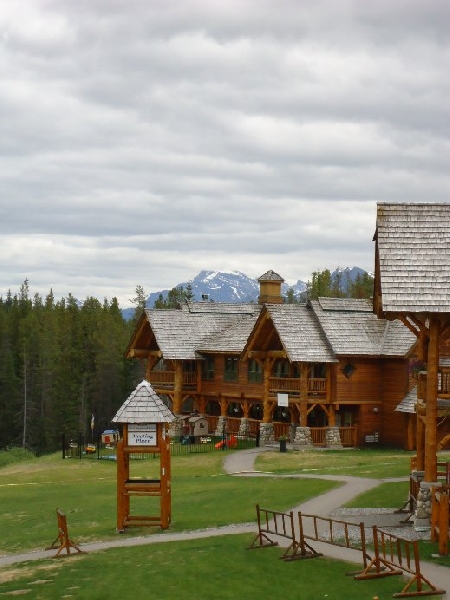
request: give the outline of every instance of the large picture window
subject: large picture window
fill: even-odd
[[[225,360],[224,371],[224,381],[231,382],[238,382],[238,365],[239,361],[238,357],[230,356],[226,356],[224,360]]]

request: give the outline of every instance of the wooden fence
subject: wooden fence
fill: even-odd
[[[353,575],[356,580],[372,579],[392,575],[408,575],[412,576],[400,592],[393,594],[395,598],[424,596],[445,594],[445,590],[439,589],[423,576],[420,569],[419,547],[417,540],[407,540],[383,531],[376,526],[372,526],[372,538],[373,550],[369,551],[363,523],[351,523],[323,517],[298,513],[298,521],[299,535],[296,534],[293,512],[282,513],[268,509],[264,509],[256,504],[258,528],[258,532],[249,549],[279,545],[275,537],[280,536],[290,541],[288,548],[280,558],[286,560],[316,557],[320,555],[305,539],[357,550],[362,554],[363,571]]]
[[[433,488],[432,493],[431,529],[431,542],[438,542],[438,552],[442,555],[449,555],[450,527],[450,485],[445,485],[440,488]]]
[[[407,540],[383,531],[373,526],[374,557],[361,574],[355,576],[355,579],[360,580],[390,576],[408,574],[413,576],[400,592],[393,594],[394,598],[435,595],[442,595],[446,591],[436,587],[421,573],[418,540]]]

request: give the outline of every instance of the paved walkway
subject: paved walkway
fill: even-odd
[[[293,475],[299,478],[323,478],[329,480],[340,481],[343,485],[291,509],[295,512],[300,511],[306,514],[313,514],[321,516],[330,516],[344,504],[356,496],[377,486],[384,481],[393,480],[378,480],[346,476],[336,476],[330,475],[322,476],[312,475]],[[125,538],[120,536],[115,540],[79,545],[84,551],[89,552],[111,548],[136,546],[162,542],[204,538],[219,535],[228,535],[240,533],[256,533],[255,524],[245,524],[181,533],[166,533],[146,535],[141,537]],[[224,470],[231,475],[261,477],[268,474],[253,470],[256,455],[269,449],[263,447],[231,453],[225,457]],[[450,598],[450,569],[426,562],[421,562],[421,573],[434,585],[439,588],[449,590],[442,598]],[[355,563],[361,563],[361,552],[324,543],[314,542],[314,549],[326,556]],[[0,557],[0,567],[25,561],[49,558],[55,555],[55,550],[46,550]],[[280,539],[280,547],[284,541]]]

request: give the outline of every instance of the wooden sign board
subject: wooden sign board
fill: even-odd
[[[157,428],[156,424],[128,424],[128,446],[157,446]]]

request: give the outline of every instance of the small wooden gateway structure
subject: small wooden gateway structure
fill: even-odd
[[[128,398],[111,421],[123,425],[123,437],[117,444],[117,530],[122,531],[129,526],[159,526],[163,529],[168,528],[171,518],[171,494],[170,439],[166,434],[166,426],[173,421],[175,417],[147,381],[143,381]],[[132,515],[130,509],[130,499],[133,495],[142,508],[145,499],[160,498],[159,515]],[[147,454],[158,455],[160,460],[157,468],[154,460],[133,460],[133,468],[148,469],[152,468],[156,471],[151,477],[139,475],[132,477],[130,461],[134,455],[145,458]]]

